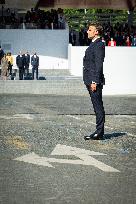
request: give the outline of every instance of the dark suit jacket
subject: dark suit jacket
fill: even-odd
[[[29,67],[30,59],[30,55],[28,54],[26,55],[24,55],[24,65],[28,65]]]
[[[22,54],[22,56],[18,55],[16,58],[16,63],[19,68],[23,68],[24,66],[24,58]]]
[[[38,67],[39,65],[39,57],[37,55],[35,59],[34,54],[31,58],[31,65],[34,67]]]
[[[105,48],[104,44],[101,40],[100,38],[90,44],[90,46],[86,49],[84,58],[83,59],[83,78],[85,85],[89,85],[93,82],[92,81],[97,83],[98,84],[102,84],[103,86],[105,79],[104,81],[103,69],[103,65],[105,54]]]

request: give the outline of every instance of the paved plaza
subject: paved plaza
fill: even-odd
[[[15,95],[6,94],[0,95],[0,204],[76,204],[132,204],[136,203],[136,162],[135,158],[136,152],[136,96],[104,96],[104,104],[106,113],[105,134],[105,140],[101,141],[84,141],[83,136],[95,131],[95,118],[89,97],[77,96],[75,92],[75,95]]]

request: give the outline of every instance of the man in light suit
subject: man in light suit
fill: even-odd
[[[90,135],[88,136],[84,136],[85,141],[86,140],[91,140],[89,139],[95,140],[99,140],[103,139],[104,133],[105,112],[104,110],[102,98],[102,91],[105,81],[103,73],[103,65],[105,54],[105,48],[104,44],[101,40],[100,36],[102,32],[102,26],[97,22],[93,22],[89,24],[89,25],[87,33],[88,33],[88,38],[92,40],[89,47],[86,49],[84,58],[83,59],[83,79],[84,83],[86,86],[90,96],[96,116],[96,131]]]

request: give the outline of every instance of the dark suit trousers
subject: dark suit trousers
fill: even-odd
[[[28,74],[29,72],[29,64],[25,64],[27,65],[24,65],[24,74]]]
[[[12,65],[10,63],[8,66],[8,70],[10,75],[12,74]]]
[[[104,134],[104,128],[105,118],[105,114],[102,98],[102,85],[97,85],[97,90],[94,92],[93,92],[90,90],[88,85],[86,86],[89,92],[93,106],[96,117],[96,130],[97,134],[103,136]]]
[[[36,70],[36,78],[38,81],[38,67],[37,66],[33,66],[32,69],[32,79],[34,79],[34,74]]]
[[[23,76],[24,68],[23,67],[19,67],[19,80],[23,80]]]

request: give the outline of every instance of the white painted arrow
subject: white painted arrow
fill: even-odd
[[[78,148],[69,146],[63,145],[58,144],[52,152],[51,155],[73,155],[79,158],[81,158],[76,160],[64,159],[58,159],[54,158],[42,157],[39,156],[33,152],[31,153],[15,159],[14,160],[20,161],[33,164],[40,165],[44,166],[53,167],[50,163],[65,163],[70,164],[81,165],[94,166],[105,172],[118,172],[120,171],[116,169],[101,162],[90,156],[91,155],[107,155],[102,153],[101,153],[83,149]]]
[[[36,154],[33,152],[32,153],[19,157],[13,160],[15,160],[20,161],[33,164],[44,166],[53,167],[50,163],[49,165],[48,158],[46,157],[41,157]]]
[[[88,150],[82,149],[75,147],[68,146],[59,144],[57,145],[56,146],[52,152],[51,155],[76,155],[80,154],[89,155],[107,155],[102,153],[101,153]]]

